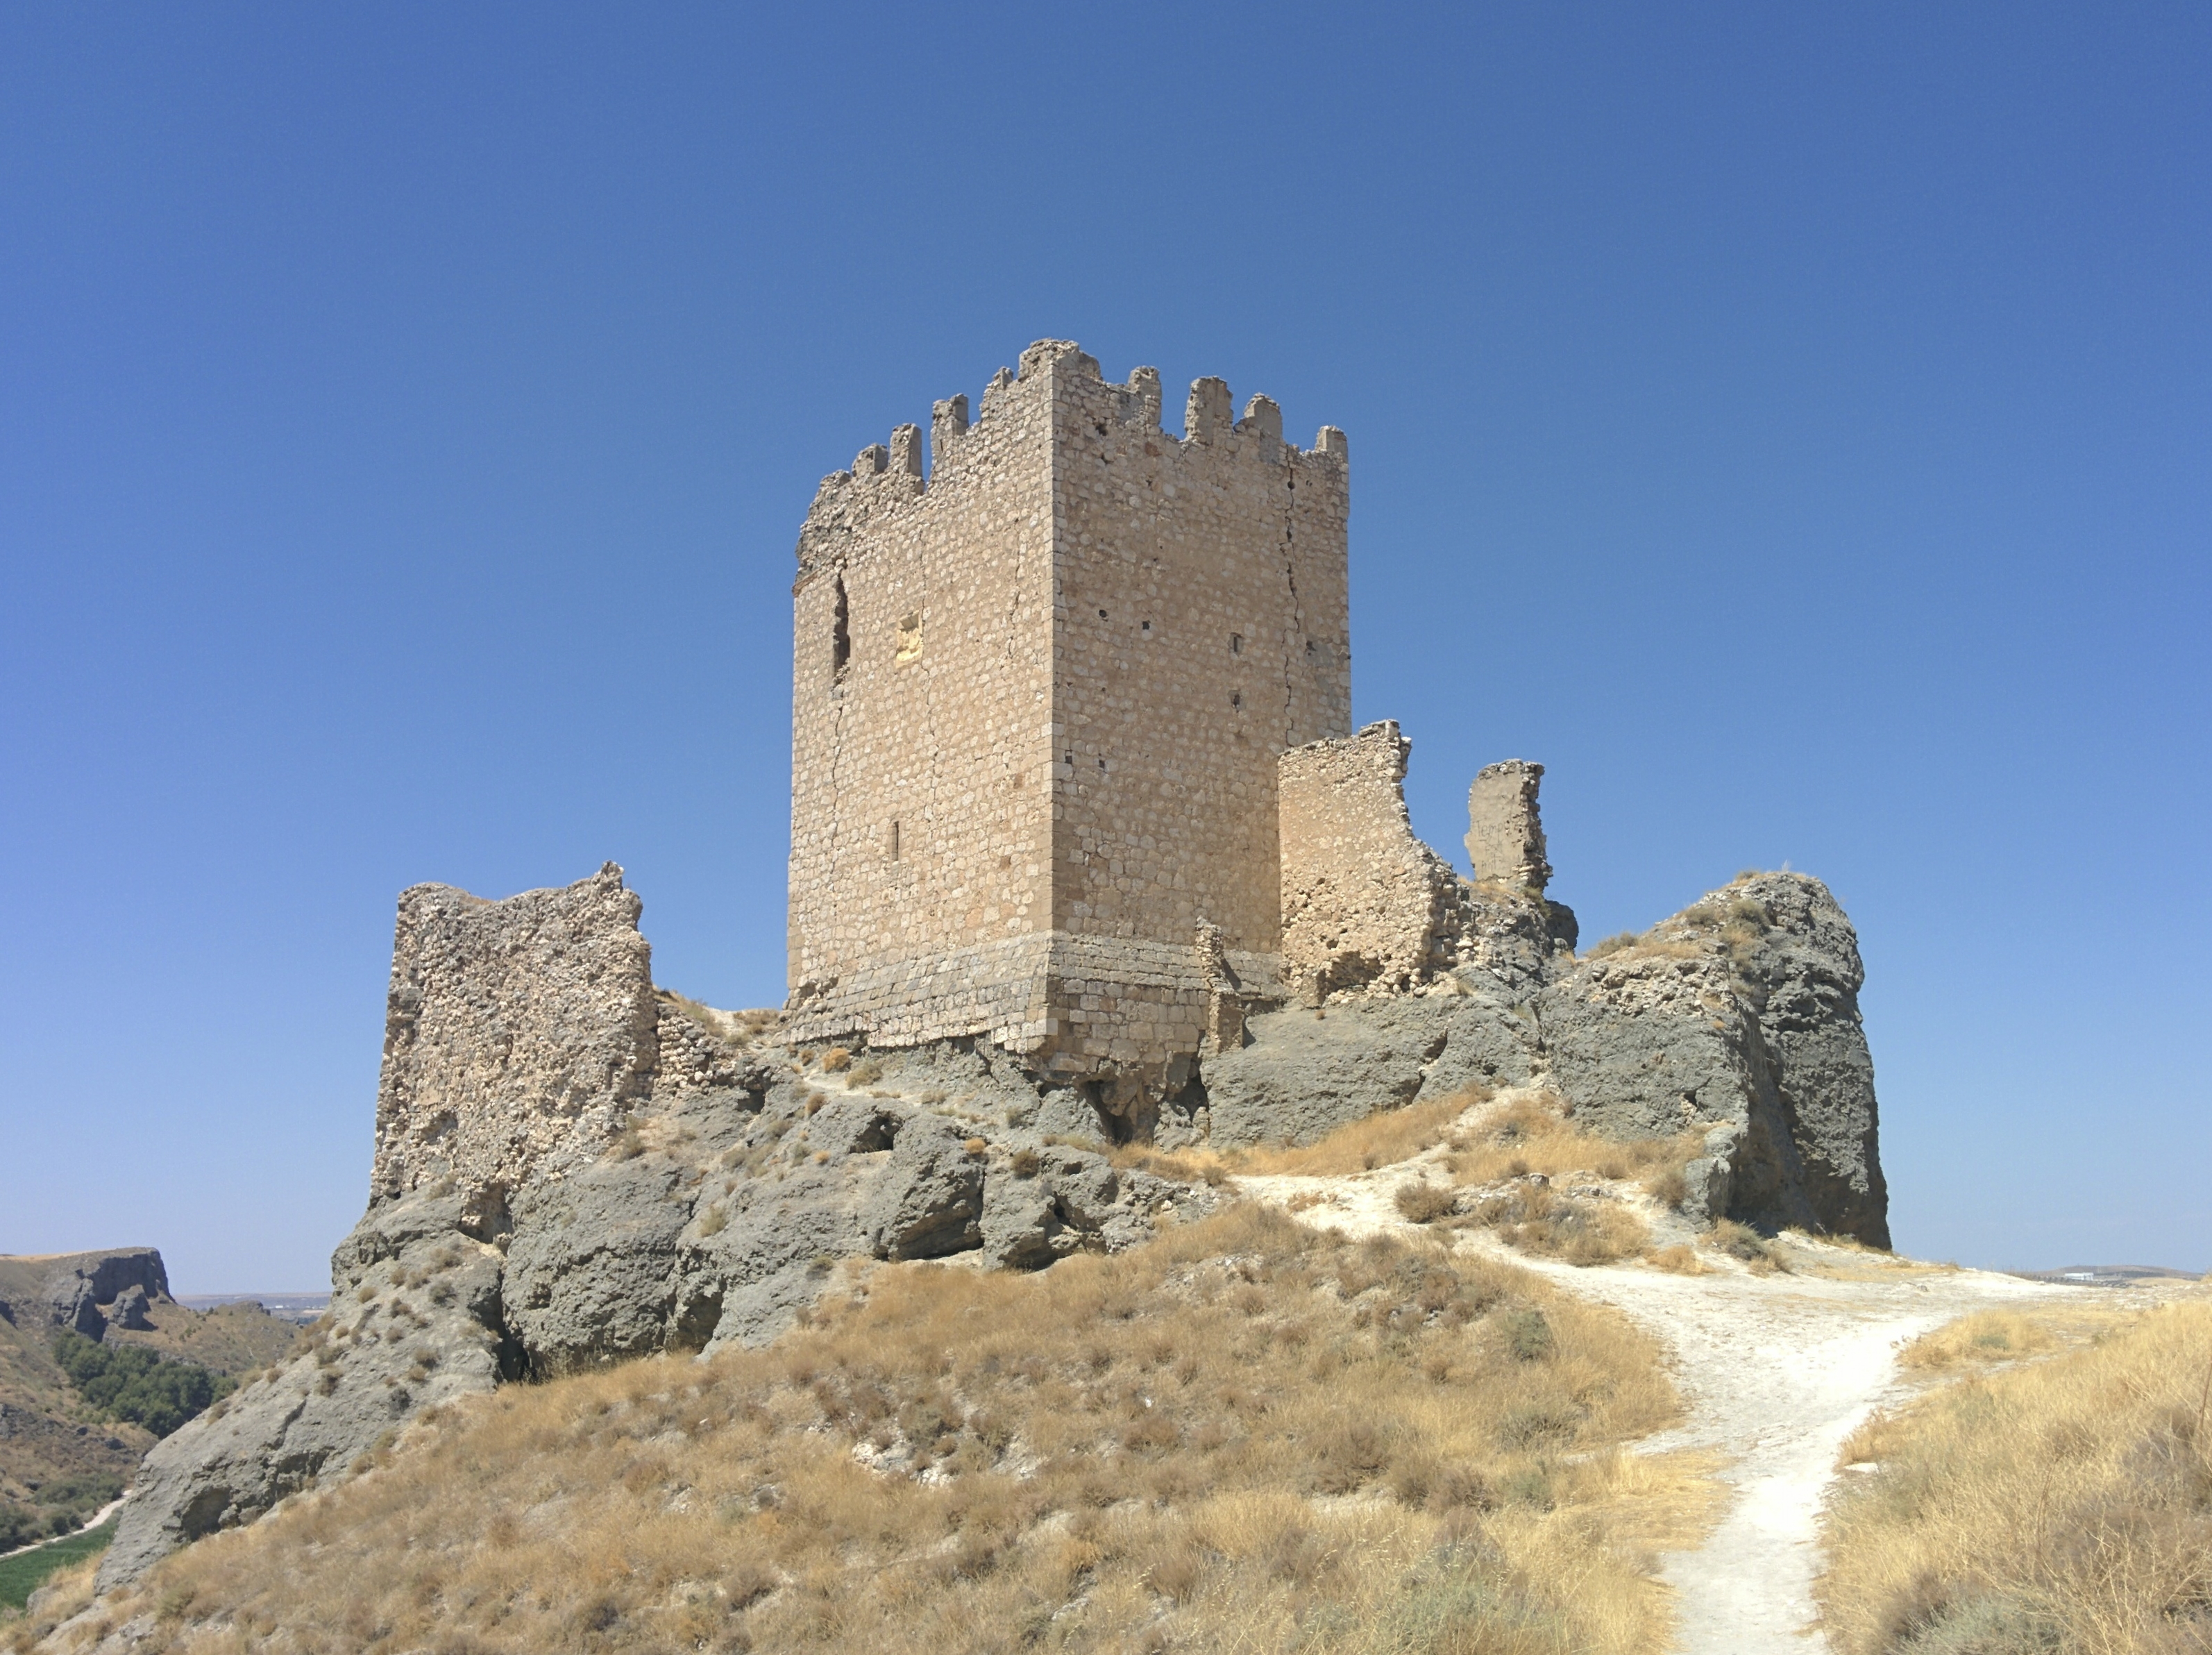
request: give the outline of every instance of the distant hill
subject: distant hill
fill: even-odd
[[[155,1248],[128,1248],[77,1254],[0,1256],[0,1552],[38,1537],[73,1530],[119,1494],[156,1435],[128,1415],[166,1424],[174,1415],[136,1405],[149,1392],[141,1372],[147,1356],[233,1377],[267,1365],[290,1348],[297,1327],[248,1300],[194,1311],[170,1296],[165,1265]],[[55,1354],[57,1339],[65,1333],[111,1354],[128,1353],[138,1360],[80,1361],[84,1372],[103,1372],[118,1405],[107,1410],[89,1402]],[[195,1384],[153,1387],[165,1396],[193,1395],[212,1388]]]
[[[2151,1280],[2197,1281],[2203,1273],[2164,1267],[2122,1264],[2077,1264],[2037,1271],[2015,1271],[2008,1273],[2027,1280],[2091,1286],[2124,1286]]]

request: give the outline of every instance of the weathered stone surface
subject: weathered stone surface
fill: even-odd
[[[878,1257],[898,1259],[931,1258],[968,1250],[981,1244],[981,1224],[984,1171],[981,1157],[964,1147],[967,1135],[951,1123],[927,1114],[905,1119],[894,1141],[890,1159],[876,1180],[861,1212],[861,1223],[871,1250]]]
[[[649,949],[635,927],[641,906],[611,862],[597,875],[562,889],[532,891],[495,903],[442,885],[416,885],[400,896],[379,1098],[373,1189],[377,1196],[397,1196],[449,1177],[466,1199],[495,1206],[541,1169],[549,1175],[589,1162],[619,1127],[628,1108],[650,1091],[658,1059],[659,1008],[651,983]]]
[[[1440,993],[1345,1001],[1316,1011],[1295,1007],[1249,1019],[1250,1045],[1206,1062],[1202,1073],[1211,1125],[1210,1141],[1219,1146],[1308,1142],[1350,1121],[1476,1084],[1518,1084],[1530,1075],[1535,1025],[1486,996]]]
[[[499,1262],[495,1250],[460,1233],[462,1203],[454,1196],[396,1202],[368,1216],[339,1250],[344,1268],[333,1268],[333,1303],[318,1344],[156,1445],[146,1457],[97,1577],[101,1591],[136,1579],[168,1551],[213,1530],[248,1521],[322,1476],[337,1475],[423,1406],[493,1388],[500,1375]]]
[[[1698,1174],[1712,1191],[1724,1187],[1728,1215],[1770,1227],[1792,1224],[1888,1245],[1885,1188],[1879,1163],[1872,1070],[1856,999],[1863,975],[1852,927],[1824,885],[1807,875],[1765,873],[1739,881],[1655,927],[1631,947],[1584,961],[1539,998],[1538,1009],[1552,1082],[1594,1129],[1619,1137],[1668,1135],[1694,1128],[1729,1127],[1733,1142]]]
[[[1402,789],[1411,745],[1393,721],[1366,726],[1355,735],[1293,747],[1278,761],[1283,971],[1293,999],[1311,1006],[1343,989],[1371,988],[1401,992],[1421,986],[1455,963],[1462,884],[1451,867],[1413,834]]]
[[[598,1163],[554,1183],[529,1187],[513,1202],[514,1234],[507,1253],[503,1293],[507,1330],[523,1349],[532,1373],[544,1376],[661,1348],[673,1295],[678,1240],[691,1216],[691,1201],[679,1187],[680,1173],[665,1157],[641,1157]]]
[[[1484,767],[1473,781],[1468,797],[1469,830],[1464,840],[1476,883],[1494,882],[1540,894],[1553,872],[1547,860],[1547,843],[1540,824],[1538,797],[1544,766],[1514,758]]]

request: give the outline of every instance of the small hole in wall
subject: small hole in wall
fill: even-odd
[[[1315,641],[1309,639],[1305,644],[1305,654],[1310,657],[1315,656],[1318,651]]]
[[[1150,633],[1152,630],[1152,623],[1148,620],[1141,624],[1140,630],[1144,633]]]
[[[851,655],[848,599],[845,585],[841,575],[835,581],[832,640],[833,682],[842,680],[848,666]]]
[[[1232,708],[1241,708],[1241,691],[1232,692],[1231,702]]]
[[[888,837],[889,855],[891,860],[898,860],[901,853],[901,824],[895,818],[890,824]]]
[[[1243,635],[1231,633],[1230,642],[1230,645],[1232,654],[1241,654],[1244,641]]]
[[[1109,618],[1108,612],[1106,610],[1102,608],[1097,611],[1099,618],[1103,620]]]
[[[1073,766],[1073,758],[1072,751],[1063,754],[1063,763],[1069,767]]]
[[[1010,854],[1002,854],[999,860],[999,866],[1002,870],[1010,868],[1012,864],[1012,858]]]

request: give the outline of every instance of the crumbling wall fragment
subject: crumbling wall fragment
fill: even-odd
[[[1402,991],[1417,986],[1451,964],[1462,890],[1457,876],[1412,832],[1401,788],[1412,744],[1387,720],[1346,738],[1306,744],[1284,753],[1278,763],[1284,976],[1311,1003],[1344,988],[1370,988]]]
[[[650,977],[650,948],[636,928],[641,905],[613,862],[577,884],[490,901],[448,886],[421,884],[401,893],[378,1104],[372,1199],[391,1197],[447,1177],[469,1199],[496,1205],[500,1192],[518,1188],[542,1165],[548,1172],[589,1160],[618,1129],[627,1107],[650,1091],[657,1062],[659,1008]]]
[[[1552,873],[1539,814],[1538,796],[1543,765],[1513,758],[1485,767],[1475,777],[1468,795],[1469,829],[1464,841],[1476,882],[1496,882],[1522,890],[1542,892]]]

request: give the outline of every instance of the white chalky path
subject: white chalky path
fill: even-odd
[[[1870,1279],[1832,1279],[1799,1275],[1757,1275],[1727,1266],[1691,1277],[1638,1267],[1580,1268],[1507,1254],[1568,1291],[1616,1306],[1667,1348],[1689,1415],[1680,1426],[1637,1445],[1641,1452],[1698,1448],[1717,1450],[1728,1462],[1718,1476],[1736,1491],[1725,1515],[1701,1547],[1665,1557],[1661,1576],[1677,1590],[1677,1655],[1824,1655],[1812,1589],[1821,1567],[1817,1527],[1843,1443],[1878,1407],[1903,1395],[1896,1357],[1903,1344],[1966,1313],[2064,1293],[2069,1290],[1977,1270],[1889,1269],[1862,1254],[1821,1249]],[[1279,1206],[1319,1197],[1298,1216],[1355,1235],[1414,1230],[1395,1211],[1395,1191],[1441,1157],[1434,1152],[1395,1166],[1346,1177],[1254,1177],[1235,1181],[1243,1191]]]

